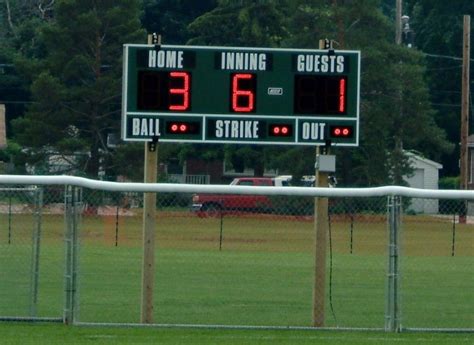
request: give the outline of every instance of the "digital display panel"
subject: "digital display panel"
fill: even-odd
[[[295,75],[294,102],[294,112],[297,114],[303,114],[342,115],[346,114],[347,108],[347,76],[306,75]]]
[[[255,48],[148,45],[125,44],[124,49],[124,64],[122,118],[122,136],[123,140],[140,141],[156,140],[177,142],[188,141],[197,142],[266,144],[281,143],[287,145],[324,145],[328,143],[344,146],[358,146],[359,136],[359,104],[360,52],[355,51]]]
[[[191,87],[191,73],[180,71],[165,72],[161,71],[140,71],[138,74],[138,86],[137,109],[142,110],[169,111],[191,111],[190,99]]]

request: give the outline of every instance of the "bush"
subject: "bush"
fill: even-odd
[[[439,185],[439,189],[459,189],[460,183],[460,177],[458,176],[454,176],[456,177],[446,177],[440,178],[438,185]]]

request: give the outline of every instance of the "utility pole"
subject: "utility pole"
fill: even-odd
[[[461,112],[461,128],[460,159],[460,189],[464,190],[468,188],[468,155],[467,142],[469,130],[469,97],[470,93],[469,89],[470,57],[470,15],[464,15],[463,32],[463,55],[462,78],[462,89]],[[459,218],[459,222],[464,224],[466,223],[467,207],[467,202],[465,202],[460,212]]]
[[[395,139],[395,146],[393,152],[397,154],[395,160],[392,160],[392,164],[393,182],[398,185],[402,179],[401,164],[400,160],[403,154],[403,140],[402,142],[403,130],[401,126],[396,130]],[[402,44],[402,0],[396,0],[396,21],[395,25],[396,33],[395,42],[398,46]],[[403,85],[401,81],[402,75],[402,61],[399,62],[400,68],[400,75],[399,77],[400,81],[399,98],[398,103],[399,121],[402,121],[403,117]]]
[[[460,189],[467,189],[468,185],[468,162],[467,141],[469,129],[469,98],[470,92],[469,88],[470,70],[470,15],[464,15],[463,38],[463,54],[462,77],[462,90],[461,113],[461,136],[460,159]]]
[[[395,39],[396,44],[399,45],[402,43],[402,0],[396,0],[396,16],[395,23],[396,21],[395,34],[396,34]]]
[[[0,104],[0,149],[4,148],[7,146],[6,135],[6,127],[5,110],[5,106],[4,104]]]

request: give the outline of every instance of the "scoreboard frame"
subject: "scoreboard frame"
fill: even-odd
[[[123,58],[122,137],[124,141],[151,141],[172,142],[283,145],[326,145],[355,147],[359,145],[360,61],[360,51],[237,47],[218,47],[163,45],[125,44]]]

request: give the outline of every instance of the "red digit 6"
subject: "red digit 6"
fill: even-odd
[[[232,80],[232,110],[236,112],[249,112],[253,111],[254,107],[254,93],[250,90],[243,90],[239,88],[239,80],[249,80],[253,78],[253,74],[238,74],[233,75]]]

